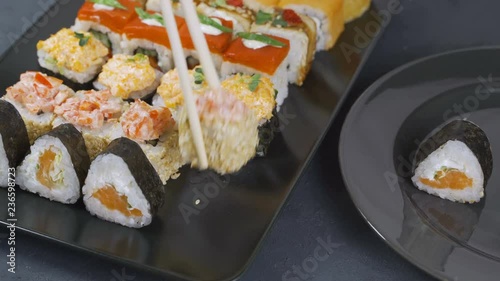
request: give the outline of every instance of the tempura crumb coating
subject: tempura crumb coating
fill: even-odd
[[[225,174],[237,172],[253,158],[256,154],[256,150],[259,140],[258,133],[259,119],[256,114],[243,103],[230,94],[222,92],[217,93],[209,92],[198,98],[197,104],[205,147],[207,155],[209,168],[221,174]],[[199,160],[191,133],[186,109],[183,107],[180,113],[179,128],[179,142],[181,151],[184,161],[191,162],[191,167],[199,167]]]

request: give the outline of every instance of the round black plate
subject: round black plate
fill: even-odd
[[[387,74],[367,89],[351,110],[343,127],[339,148],[340,162],[345,183],[354,202],[361,213],[377,233],[392,247],[411,262],[441,280],[466,281],[500,280],[500,160],[500,47],[485,47],[455,51],[424,58],[401,67]],[[434,129],[453,118],[465,118],[479,125],[486,133],[491,143],[494,161],[493,173],[485,189],[485,197],[477,204],[460,204],[438,198],[416,189],[411,182],[411,157],[421,141]]]

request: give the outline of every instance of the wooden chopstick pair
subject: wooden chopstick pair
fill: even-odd
[[[172,0],[161,0],[161,8],[172,50],[174,59],[174,63],[179,75],[184,98],[184,103],[188,111],[188,116],[190,127],[200,164],[200,169],[208,169],[208,162],[199,117],[196,109],[195,102],[189,76],[187,64],[183,50],[172,6]],[[192,0],[180,0],[182,8],[184,12],[189,31],[195,47],[198,53],[205,77],[212,91],[218,91],[220,88],[220,83],[206,40],[202,31],[201,26],[195,6]]]

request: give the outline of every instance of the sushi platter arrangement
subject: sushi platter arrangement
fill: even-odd
[[[347,188],[357,208],[373,229],[395,250],[414,264],[440,280],[496,280],[500,270],[500,238],[498,224],[500,216],[500,187],[498,163],[500,156],[500,135],[497,125],[500,115],[500,87],[497,63],[500,58],[500,47],[478,47],[451,51],[416,60],[400,67],[383,76],[366,90],[351,109],[343,126],[340,142],[339,153],[343,177]]]
[[[358,53],[354,61],[347,62],[338,46],[341,39],[350,42],[355,33],[354,28],[372,19],[366,14],[370,1],[364,1],[361,7],[347,9],[347,4],[361,1],[333,1],[327,5],[324,1],[194,1],[197,19],[208,49],[208,55],[198,47],[199,39],[191,29],[181,1],[173,1],[172,18],[161,8],[162,1],[90,0],[86,1],[57,2],[54,9],[60,11],[47,25],[27,41],[23,40],[0,59],[1,87],[6,90],[0,101],[0,117],[8,121],[0,126],[2,145],[0,165],[16,168],[18,228],[82,249],[188,280],[222,280],[239,273],[247,265],[322,138],[346,92],[374,44]],[[190,102],[186,90],[186,76],[199,119],[208,167],[204,169],[188,106]],[[212,91],[214,76],[223,91]],[[214,72],[206,64],[207,57],[212,62]],[[348,9],[351,14],[349,20],[343,15]],[[347,22],[360,16],[359,21]],[[179,56],[178,45],[184,53]]]

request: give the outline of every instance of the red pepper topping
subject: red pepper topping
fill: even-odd
[[[243,0],[228,0],[225,2],[229,5],[237,7],[243,7]]]
[[[290,25],[295,25],[302,24],[303,22],[300,16],[294,11],[290,9],[284,9],[282,15],[284,20]]]

